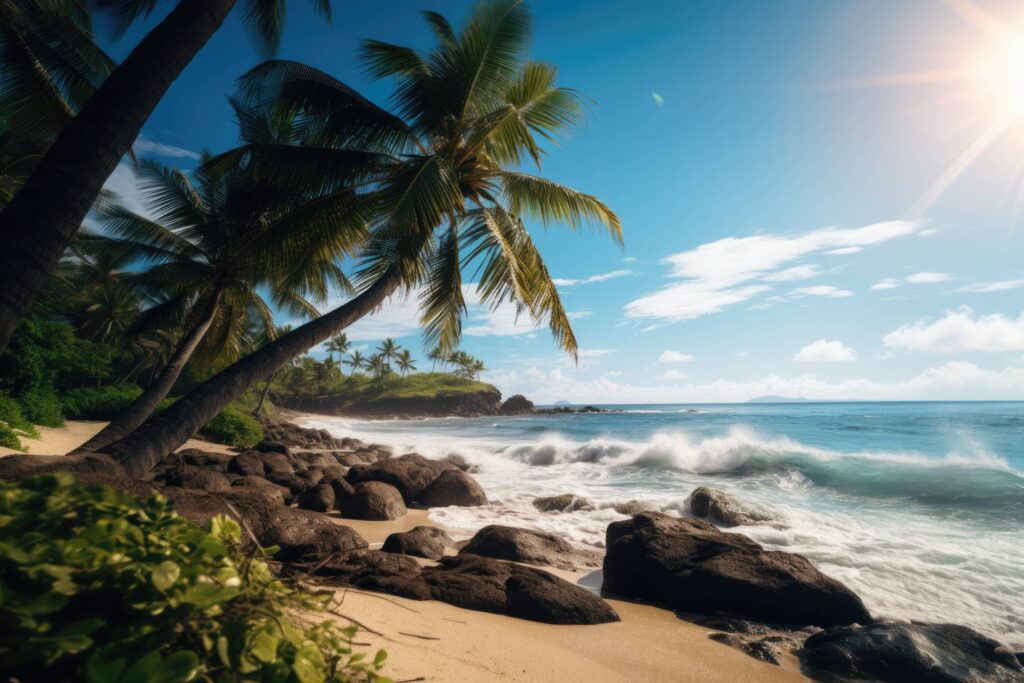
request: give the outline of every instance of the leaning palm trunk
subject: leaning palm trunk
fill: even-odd
[[[219,291],[212,294],[205,305],[199,320],[180,342],[161,373],[143,392],[139,397],[117,414],[111,422],[91,439],[77,448],[73,454],[82,454],[94,452],[126,436],[143,423],[169,394],[183,371],[192,355],[209,330],[216,316],[223,292]]]
[[[142,476],[199,430],[229,404],[256,383],[269,376],[288,361],[343,330],[378,307],[396,290],[403,280],[401,269],[394,265],[367,289],[345,304],[322,316],[299,327],[233,364],[181,398],[166,410],[152,417],[126,437],[101,449],[117,461],[133,476]]]
[[[111,173],[131,147],[143,125],[174,80],[219,27],[237,0],[183,0],[150,32],[108,78],[58,136],[51,148],[0,215],[0,351],[4,350],[26,310],[61,257]]]

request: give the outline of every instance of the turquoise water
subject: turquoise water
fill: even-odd
[[[314,421],[321,426],[436,457],[458,452],[479,467],[477,475],[492,501],[480,510],[451,508],[431,513],[449,527],[469,533],[486,523],[510,523],[555,531],[581,542],[601,546],[608,522],[621,518],[610,506],[635,498],[672,514],[690,514],[686,498],[696,485],[718,487],[776,512],[777,524],[737,529],[770,547],[803,553],[825,571],[853,586],[877,615],[965,623],[1020,646],[1024,641],[1024,402],[860,403],[606,406],[620,413],[374,422],[329,418]],[[587,496],[598,505],[596,511],[554,515],[538,513],[531,505],[533,497],[566,492]]]

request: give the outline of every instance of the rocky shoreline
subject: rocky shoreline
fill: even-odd
[[[693,514],[704,519],[680,518],[645,509],[641,501],[632,501],[619,512],[628,517],[607,526],[605,552],[576,546],[557,535],[502,525],[488,525],[461,543],[435,527],[422,526],[388,535],[380,549],[373,549],[345,520],[391,520],[403,518],[411,508],[485,505],[488,498],[461,459],[431,460],[416,454],[395,455],[390,448],[278,421],[264,424],[267,440],[250,450],[228,454],[192,449],[172,454],[143,481],[119,476],[114,465],[100,457],[9,456],[0,460],[0,477],[9,479],[60,469],[74,470],[83,482],[111,485],[143,496],[157,491],[168,497],[181,515],[200,525],[219,513],[241,520],[256,544],[279,547],[280,571],[334,586],[346,586],[552,624],[603,624],[620,618],[604,597],[616,596],[664,607],[714,631],[711,637],[774,665],[792,653],[799,659],[804,674],[821,680],[1024,681],[1023,657],[998,642],[964,626],[874,620],[859,597],[844,584],[824,574],[802,555],[765,549],[749,537],[722,529],[736,524],[784,524],[771,511],[756,508],[714,489],[698,488],[689,498]],[[603,579],[599,595],[557,576],[556,569],[602,567]],[[534,505],[550,514],[586,508],[588,500],[568,495],[536,500]]]

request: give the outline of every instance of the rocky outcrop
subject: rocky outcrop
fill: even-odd
[[[544,497],[534,499],[533,503],[534,507],[543,512],[559,512],[590,511],[594,509],[593,504],[585,498],[572,494],[562,494],[554,496]]]
[[[336,501],[336,496],[333,488],[330,484],[324,483],[318,483],[298,497],[297,502],[300,508],[314,511],[324,513],[334,509]]]
[[[496,388],[492,387],[481,391],[452,393],[442,391],[431,397],[383,398],[365,402],[353,403],[345,395],[331,395],[302,398],[281,397],[277,401],[292,409],[328,415],[340,415],[376,418],[460,416],[465,417],[499,415],[501,407],[501,394]]]
[[[354,492],[339,502],[340,511],[344,517],[363,520],[380,521],[397,519],[404,516],[407,510],[400,493],[394,486],[378,481],[370,481],[354,485]]]
[[[792,629],[764,623],[727,617],[704,617],[693,620],[697,624],[717,631],[709,634],[709,638],[740,650],[754,658],[775,665],[781,665],[788,654],[797,653],[808,637],[822,630],[817,627],[810,626],[799,629]]]
[[[690,494],[689,501],[691,510],[697,517],[714,519],[726,526],[739,526],[778,523],[777,515],[759,506],[749,504],[732,495],[719,490],[701,486],[697,488]]]
[[[306,428],[275,418],[268,418],[264,417],[261,421],[265,439],[264,443],[274,442],[292,448],[323,449],[351,449],[352,445],[346,445],[345,439],[339,439],[330,434],[327,430]]]
[[[430,507],[445,507],[450,506],[473,507],[487,504],[487,497],[481,486],[471,477],[460,469],[449,469],[441,473],[423,490],[418,499],[421,504]]]
[[[1024,669],[1011,651],[1004,645],[965,626],[946,624],[881,622],[864,626],[830,628],[807,639],[800,657],[806,672],[815,677],[842,680],[868,680],[890,682],[915,681],[925,683],[949,683],[973,681],[1000,682],[1024,682]]]
[[[767,551],[747,536],[723,532],[703,521],[676,518],[658,513],[643,513],[608,526],[606,538],[607,551],[604,561],[604,591],[661,604],[681,611],[702,614],[728,613],[740,617],[775,623],[825,626],[870,622],[871,618],[859,597],[843,584],[821,573],[804,556],[776,551]]]
[[[209,492],[223,492],[231,489],[231,483],[225,474],[213,468],[187,464],[183,462],[155,473],[154,480],[168,486],[203,490]]]
[[[422,567],[411,557],[378,551],[358,551],[328,560],[317,573],[339,585],[348,585],[419,600],[434,599],[465,608],[501,614],[552,624],[594,624],[618,621],[619,617],[608,604],[588,591],[538,569],[472,555],[442,558],[436,567]]]
[[[620,514],[631,516],[645,512],[652,512],[656,511],[653,505],[636,500],[632,500],[615,504],[611,507]]]
[[[386,552],[419,557],[436,560],[444,556],[447,549],[455,547],[455,543],[443,529],[429,526],[418,526],[407,532],[401,532],[390,534],[383,543],[382,550]]]
[[[459,551],[460,555],[471,554],[498,559],[564,568],[573,568],[579,566],[598,566],[599,558],[598,553],[576,547],[564,539],[554,534],[501,525],[489,525],[479,530]]]
[[[245,488],[258,490],[264,495],[270,498],[275,502],[280,505],[290,504],[293,500],[293,496],[288,488],[275,484],[260,476],[250,475],[239,478],[232,483],[233,488]]]
[[[350,468],[346,477],[349,483],[354,484],[371,481],[377,481],[389,484],[398,489],[407,504],[416,501],[426,488],[443,472],[455,468],[446,462],[430,460],[418,454],[412,453],[393,458],[371,465],[357,465]]]
[[[534,412],[535,408],[534,404],[522,394],[515,394],[502,403],[500,409],[501,414],[512,415],[530,413]]]

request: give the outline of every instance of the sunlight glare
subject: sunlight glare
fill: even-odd
[[[999,110],[1006,115],[1016,118],[1024,116],[1024,35],[1017,34],[1004,39],[1002,46],[990,60],[987,68],[983,70],[984,78],[988,83]]]

